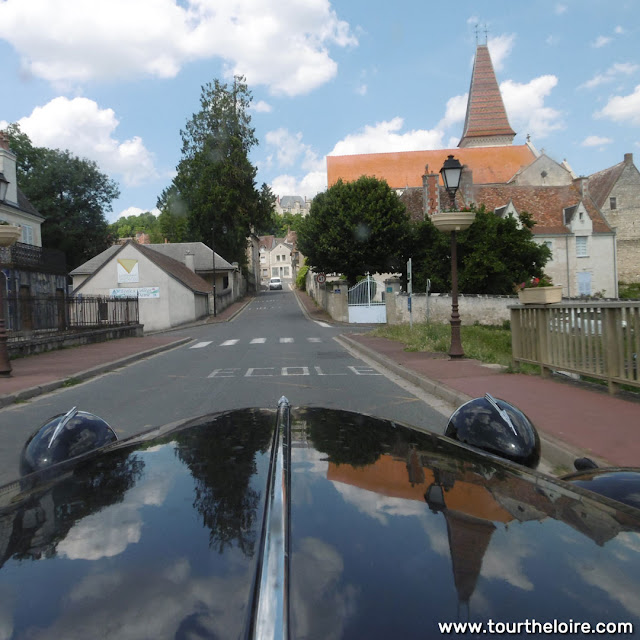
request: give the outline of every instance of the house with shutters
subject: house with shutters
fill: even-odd
[[[365,175],[384,179],[401,197],[413,219],[422,219],[448,208],[449,201],[438,172],[449,155],[456,157],[464,167],[456,203],[458,207],[483,204],[497,215],[515,215],[525,211],[531,214],[536,224],[533,231],[535,240],[550,247],[553,256],[545,269],[557,284],[562,284],[564,296],[572,297],[601,293],[607,297],[618,297],[618,269],[621,279],[640,282],[640,177],[631,154],[626,154],[623,163],[588,177],[577,177],[566,161],[559,163],[536,149],[528,137],[524,145],[512,145],[515,134],[509,123],[487,45],[477,45],[462,136],[456,149],[429,150],[327,157],[328,185],[333,185],[338,180],[351,181]]]

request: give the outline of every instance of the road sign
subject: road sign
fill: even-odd
[[[324,284],[326,281],[326,275],[323,273],[318,273],[316,277],[316,281],[320,284]]]

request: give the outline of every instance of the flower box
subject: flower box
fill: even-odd
[[[556,285],[554,286],[548,286],[525,288],[519,291],[518,294],[519,299],[522,304],[550,304],[562,302],[562,285]]]
[[[22,233],[22,229],[18,226],[10,225],[6,225],[0,224],[0,246],[4,247],[9,246],[13,244],[20,238]]]

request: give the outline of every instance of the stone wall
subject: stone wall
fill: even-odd
[[[387,294],[386,298],[387,306],[387,324],[409,324],[411,320],[418,323],[427,321],[440,324],[449,322],[451,315],[451,296],[447,294],[433,294],[429,296],[422,294],[415,294],[411,295],[412,305],[411,319],[408,307],[408,295],[405,293]],[[501,325],[510,318],[509,305],[519,304],[516,296],[459,295],[458,302],[462,325],[472,325],[476,323],[483,325]]]
[[[631,154],[625,154],[625,168],[609,196],[616,198],[616,209],[610,209],[610,203],[608,199],[603,205],[602,210],[611,226],[616,229],[617,245],[618,279],[623,282],[640,282],[640,174],[633,163]]]

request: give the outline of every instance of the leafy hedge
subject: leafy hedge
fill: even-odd
[[[309,269],[308,265],[303,265],[300,269],[296,278],[296,287],[301,290],[305,289],[306,276]]]

